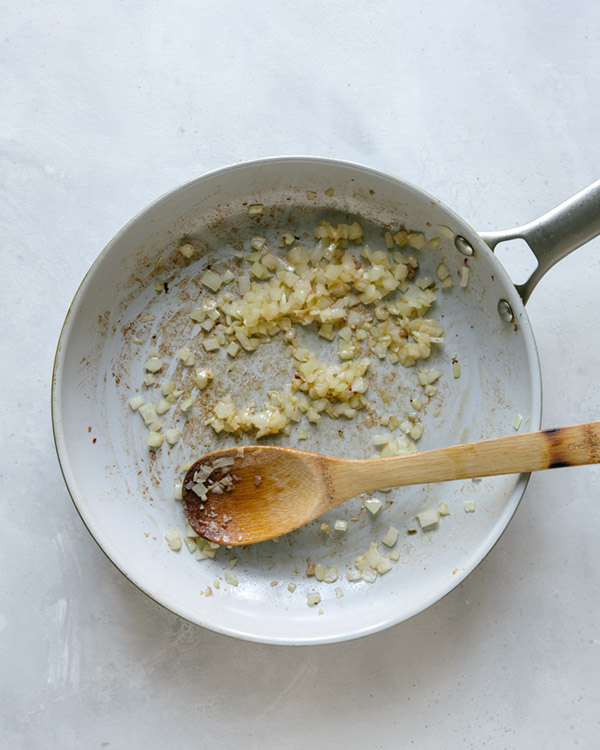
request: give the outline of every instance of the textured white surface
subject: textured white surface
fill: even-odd
[[[600,11],[591,1],[409,2],[200,3],[5,3],[1,33],[0,208],[3,415],[1,439],[0,733],[7,748],[148,748],[190,743],[197,747],[378,748],[597,748],[600,744],[597,701],[600,690],[598,468],[566,469],[533,477],[518,514],[492,553],[460,588],[414,620],[359,642],[289,650],[235,641],[185,623],[146,598],[113,568],[85,531],[64,488],[52,445],[49,409],[50,370],[61,323],[78,283],[103,245],[139,209],[170,187],[226,163],[278,153],[310,153],[350,159],[395,173],[437,195],[477,228],[502,228],[531,219],[598,177],[600,112],[597,106]],[[600,411],[597,287],[600,274],[599,239],[549,272],[527,305],[537,338],[544,377],[546,427],[597,418]]]

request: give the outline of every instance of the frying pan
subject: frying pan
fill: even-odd
[[[234,438],[216,436],[204,423],[209,405],[230,392],[241,401],[264,401],[267,391],[281,389],[290,378],[291,365],[282,342],[276,339],[253,354],[236,358],[234,368],[224,353],[203,354],[198,363],[208,362],[216,375],[187,417],[173,412],[169,419],[183,429],[177,445],[149,452],[142,420],[126,405],[144,378],[144,362],[150,345],[157,345],[166,364],[165,379],[175,373],[174,353],[198,332],[187,315],[201,292],[198,280],[208,266],[218,272],[242,267],[239,256],[258,233],[276,247],[283,232],[291,232],[303,242],[314,243],[312,232],[318,221],[360,221],[371,247],[383,248],[383,230],[405,228],[424,232],[427,243],[418,253],[421,271],[433,274],[442,260],[456,281],[453,289],[439,289],[431,315],[445,328],[445,341],[424,365],[442,370],[438,393],[419,414],[426,429],[418,447],[423,450],[511,433],[522,415],[521,431],[540,427],[542,400],[538,355],[524,304],[542,275],[561,257],[600,233],[600,181],[539,219],[515,230],[480,234],[434,197],[406,182],[364,166],[321,158],[281,157],[240,164],[215,171],[170,192],[145,209],[117,234],[89,269],[68,311],[57,349],[53,377],[52,407],[55,442],[65,482],[82,520],[110,560],[142,591],[178,615],[215,631],[250,640],[282,644],[315,644],[346,640],[378,631],[415,615],[451,591],[479,564],[507,527],[527,486],[527,474],[404,488],[379,495],[383,508],[373,516],[357,498],[287,537],[244,548],[220,549],[213,560],[199,561],[184,548],[173,552],[163,538],[168,528],[186,529],[181,503],[173,498],[173,483],[182,477],[181,466],[205,453],[234,443]],[[411,412],[410,399],[422,394],[413,369],[378,360],[371,364],[368,393],[375,415],[358,414],[353,420],[323,418],[300,443],[297,429],[289,438],[271,437],[270,442],[351,457],[369,457],[373,452],[373,417]],[[347,581],[345,574],[372,541],[380,541],[389,525],[400,529],[399,558],[391,571],[373,583]],[[501,240],[525,238],[540,262],[528,282],[515,287],[492,251]],[[414,515],[445,500],[451,511],[432,532],[419,531]],[[340,579],[331,585],[306,576],[307,562],[337,567]],[[307,344],[323,358],[332,360],[331,344],[302,329]],[[190,262],[177,249],[186,241],[199,250]],[[467,288],[458,284],[460,270],[466,263],[470,269]],[[337,518],[349,521],[346,533],[332,531]],[[234,564],[238,586],[225,582],[225,574]],[[309,592],[321,593],[319,606],[307,606]],[[264,213],[251,217],[248,207],[262,203]],[[461,377],[453,378],[452,359],[460,361]],[[464,500],[476,500],[476,512],[465,512]],[[329,522],[331,533],[321,531],[321,521]]]

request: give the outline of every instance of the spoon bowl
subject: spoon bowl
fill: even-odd
[[[234,545],[263,541],[298,528],[324,512],[322,508],[323,497],[327,495],[319,454],[270,446],[250,446],[243,448],[231,448],[212,453],[195,462],[186,474],[183,492],[183,504],[190,525],[203,537],[223,544]],[[214,469],[207,479],[207,485],[214,486],[204,502],[193,489],[194,477],[202,467],[224,460],[233,459],[233,465]],[[232,477],[233,487],[219,492],[219,483],[228,476]]]

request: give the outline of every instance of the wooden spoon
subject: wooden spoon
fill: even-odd
[[[566,466],[600,463],[600,421],[521,434],[397,457],[366,460],[350,460],[293,449],[269,446],[251,446],[221,450],[197,460],[186,474],[183,491],[183,504],[190,525],[204,538],[226,545],[246,545],[279,536],[302,526],[358,494],[391,487],[533,471]],[[192,488],[196,483],[194,477],[203,465],[208,467],[217,464],[204,483],[207,488],[219,481],[203,500]],[[218,467],[229,459],[234,461],[231,465]]]

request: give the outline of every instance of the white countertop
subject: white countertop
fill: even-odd
[[[4,747],[126,750],[160,747],[336,748],[596,748],[600,746],[599,467],[568,469],[534,475],[513,522],[486,560],[450,595],[412,620],[362,640],[322,647],[273,647],[233,640],[187,623],[147,598],[113,567],[86,531],[64,486],[53,446],[50,415],[51,365],[62,322],[80,280],[102,247],[138,210],[171,187],[224,164],[269,155],[298,153],[347,158],[401,176],[439,197],[478,229],[508,228],[532,219],[599,177],[600,154],[598,91],[600,5],[586,1],[412,2],[247,3],[235,1],[121,3],[25,2],[3,4],[0,119],[3,372],[1,441],[0,730]],[[545,427],[598,419],[600,240],[594,240],[551,271],[535,291],[527,307],[536,336],[543,373]]]

